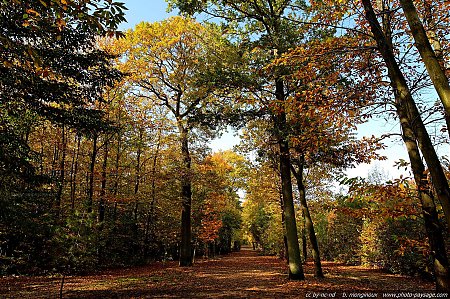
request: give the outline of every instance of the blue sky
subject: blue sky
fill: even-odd
[[[137,24],[142,21],[146,21],[151,22],[160,21],[172,15],[176,14],[175,12],[167,13],[167,5],[166,1],[162,0],[123,0],[123,1],[128,9],[125,13],[126,15],[127,23],[121,24],[120,29],[124,30],[132,28]]]

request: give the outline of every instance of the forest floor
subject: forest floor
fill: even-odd
[[[213,259],[197,260],[193,267],[185,268],[178,267],[176,262],[157,263],[146,266],[104,271],[93,275],[65,277],[63,288],[63,298],[213,298],[344,298],[387,298],[386,293],[394,294],[391,298],[408,298],[400,295],[424,295],[433,290],[433,283],[423,281],[417,278],[388,274],[378,270],[329,262],[323,262],[325,279],[317,279],[313,277],[313,263],[307,263],[305,267],[306,281],[288,281],[286,262],[272,256],[261,256],[249,248],[244,248],[239,252]],[[0,298],[60,298],[61,278],[41,277],[0,277]]]

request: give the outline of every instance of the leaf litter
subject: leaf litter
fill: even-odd
[[[372,269],[359,266],[350,266],[333,262],[322,262],[325,278],[319,279],[313,277],[313,263],[309,262],[304,265],[306,279],[302,281],[292,281],[288,279],[286,261],[273,256],[261,256],[255,251],[245,247],[241,251],[212,259],[198,259],[193,267],[180,268],[175,261],[154,263],[149,265],[122,269],[113,269],[86,276],[68,276],[64,278],[63,298],[208,298],[303,298],[320,294],[330,296],[337,294],[336,298],[342,297],[342,292],[360,294],[378,293],[377,297],[382,298],[383,292],[433,292],[434,284],[416,277],[389,274],[377,269]],[[0,298],[60,298],[61,277],[22,277],[0,277]]]

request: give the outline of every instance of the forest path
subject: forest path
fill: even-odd
[[[322,296],[330,297],[336,292],[335,298],[342,298],[342,292],[352,292],[357,295],[377,292],[377,298],[383,298],[382,292],[421,292],[433,290],[433,284],[416,278],[387,274],[377,270],[328,262],[323,263],[325,279],[314,279],[312,263],[308,263],[305,268],[306,281],[288,281],[286,272],[287,267],[285,262],[276,257],[258,256],[257,252],[245,247],[241,251],[215,259],[197,260],[193,267],[185,268],[178,267],[176,262],[158,263],[146,266],[104,271],[94,275],[65,277],[63,298],[211,298],[300,298]],[[59,298],[61,279],[44,277],[0,277],[0,298]]]

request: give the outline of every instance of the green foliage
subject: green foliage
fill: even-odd
[[[279,214],[271,211],[262,205],[253,208],[249,214],[246,213],[246,228],[251,237],[252,241],[260,246],[262,254],[273,255],[282,255],[284,248],[283,238],[284,230],[280,220]]]
[[[423,221],[420,219],[389,219],[380,226],[379,223],[377,228],[370,227],[370,224],[364,227],[361,233],[362,246],[360,252],[363,264],[380,267],[394,273],[398,273],[410,275],[423,275],[428,273],[431,268],[430,259],[425,234]]]
[[[331,210],[323,214],[318,211],[318,219],[314,221],[319,247],[324,260],[334,260],[344,262],[350,264],[360,264],[360,257],[358,253],[361,244],[359,238],[359,234],[362,223],[361,219],[350,217],[344,213]]]
[[[248,171],[248,176],[246,190],[246,199],[243,205],[243,216],[244,230],[248,242],[258,246],[263,254],[284,256],[284,228],[281,221],[280,195],[278,190],[276,173],[269,163],[253,165]]]
[[[27,1],[27,5],[19,1],[1,1],[0,6],[0,18],[2,25],[0,32],[1,45],[0,50],[0,114],[0,174],[2,186],[9,188],[23,187],[27,181],[34,185],[37,183],[32,163],[36,156],[27,144],[27,135],[33,131],[36,120],[41,118],[50,120],[55,123],[68,125],[89,132],[94,128],[101,129],[106,124],[102,117],[103,113],[97,109],[92,108],[93,104],[102,100],[102,93],[105,87],[113,85],[122,75],[111,67],[111,56],[96,47],[96,31],[98,27],[91,24],[95,17],[79,19],[74,10],[60,8],[52,1]],[[115,25],[104,20],[107,16],[97,19],[98,24]],[[94,6],[96,2],[85,1]]]
[[[98,247],[99,237],[95,230],[95,219],[92,214],[75,212],[75,214],[68,218],[65,225],[58,227],[52,240],[54,244],[55,251],[53,255],[55,259],[54,263],[60,272],[77,272],[92,271],[98,265],[98,257],[96,253]]]
[[[251,233],[255,241],[259,243],[264,241],[264,234],[269,226],[269,223],[272,217],[272,215],[268,214],[265,210],[263,206],[259,206],[248,216],[250,216],[252,220],[248,227],[249,232]]]
[[[48,271],[51,266],[50,262],[52,258],[51,252],[52,248],[50,241],[53,235],[54,229],[54,223],[52,217],[47,208],[51,202],[52,198],[50,193],[39,191],[34,191],[18,194],[13,194],[0,191],[0,273],[5,274],[22,274],[35,271]]]
[[[416,209],[418,205],[418,199],[412,195],[414,186],[410,186],[408,182],[399,181],[380,184],[370,184],[360,179],[350,179],[345,181],[351,185],[350,196],[340,196],[327,205],[327,210],[319,206],[313,207],[317,209],[318,215],[315,221],[317,235],[322,254],[325,259],[339,261],[351,264],[361,264],[386,270],[390,272],[411,275],[422,275],[429,276],[430,263],[431,259],[424,229],[424,224]]]
[[[59,212],[55,208],[56,195],[51,177],[59,179],[54,168],[50,174],[43,171],[43,153],[38,153],[32,148],[30,139],[38,127],[46,127],[46,119],[54,124],[70,127],[89,135],[111,128],[111,124],[103,118],[104,113],[94,105],[103,102],[103,91],[116,83],[122,74],[111,65],[112,56],[97,47],[97,38],[99,34],[115,31],[119,22],[123,20],[123,4],[98,1],[61,1],[0,1],[0,18],[2,25],[0,32],[0,192],[1,217],[0,256],[4,261],[1,272],[18,273],[63,270],[70,267],[76,270],[91,269],[96,262],[94,257],[99,237],[91,229],[93,219],[74,215],[65,223],[59,219]],[[41,167],[39,176],[36,166],[40,163]],[[47,136],[47,143],[52,139]]]
[[[222,216],[222,226],[219,231],[219,236],[218,240],[219,246],[219,252],[224,253],[230,253],[233,249],[234,241],[241,241],[237,237],[236,233],[241,227],[242,220],[240,214],[235,210],[225,210]]]

